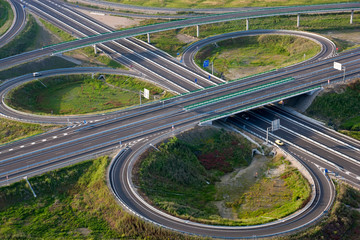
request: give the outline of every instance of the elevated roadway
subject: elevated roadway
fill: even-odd
[[[259,10],[222,14],[176,21],[174,21],[129,29],[121,31],[115,31],[89,37],[85,37],[78,40],[72,41],[51,46],[41,49],[25,53],[0,60],[0,68],[3,69],[37,58],[44,56],[47,56],[83,47],[123,38],[127,38],[143,34],[156,32],[173,29],[206,24],[228,21],[240,19],[253,18],[271,16],[296,14],[300,12],[302,13],[319,12],[332,12],[356,10],[360,9],[360,3],[347,3],[345,4],[315,5],[313,6],[304,6]]]

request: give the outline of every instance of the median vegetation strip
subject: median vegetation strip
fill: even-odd
[[[0,0],[0,36],[2,35],[11,27],[14,16],[12,9],[10,5],[7,1],[3,0]]]
[[[139,91],[145,88],[149,89],[151,99],[149,100],[142,97],[142,103],[171,96],[171,94],[165,91],[160,88],[141,80],[126,76],[112,75],[103,75],[104,78],[98,79],[100,75],[95,75],[93,79],[91,75],[71,75],[69,76],[61,76],[32,81],[11,90],[5,100],[8,105],[19,110],[39,114],[81,114],[101,111],[138,105],[140,100]]]
[[[212,224],[239,225],[250,225],[268,222],[286,216],[304,206],[310,198],[310,186],[298,171],[291,167],[287,161],[279,157],[270,162],[265,156],[251,163],[251,144],[246,140],[237,134],[214,128],[197,128],[170,139],[156,147],[160,150],[158,151],[151,149],[142,156],[137,168],[138,175],[135,181],[152,204],[176,216],[194,221]]]
[[[112,195],[106,184],[106,172],[109,161],[108,157],[102,157],[47,173],[43,175],[29,179],[38,198],[34,198],[28,186],[24,180],[6,187],[0,188],[0,239],[144,239],[151,237],[150,239],[197,239],[195,238],[181,235],[145,222],[123,211]]]
[[[256,91],[262,89],[272,86],[276,86],[276,85],[288,82],[294,80],[294,78],[293,77],[290,77],[286,78],[269,83],[260,85],[255,87],[249,88],[245,90],[240,91],[235,93],[229,94],[221,97],[215,98],[209,100],[194,104],[190,105],[184,107],[185,110],[189,110],[200,107],[206,105],[214,103],[235,97],[239,96]]]
[[[305,112],[312,117],[324,121],[327,125],[339,130],[345,134],[351,136],[360,140],[360,79],[356,79],[347,84],[336,85],[328,89],[323,93],[316,97],[316,98],[309,108]]]
[[[42,133],[55,128],[55,126],[51,125],[45,125],[26,123],[19,122],[6,119],[0,118],[0,144],[2,144],[18,140],[35,135]]]

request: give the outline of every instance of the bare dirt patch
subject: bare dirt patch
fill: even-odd
[[[115,29],[118,29],[127,28],[139,25],[142,20],[143,19],[135,18],[130,18],[117,16],[113,16],[106,14],[101,14],[95,11],[82,10],[78,10],[89,16]]]
[[[226,207],[224,203],[234,201],[250,186],[256,182],[265,170],[264,168],[271,158],[263,156],[255,156],[249,166],[245,168],[240,168],[235,170],[235,171],[225,175],[220,179],[222,180],[215,185],[218,190],[218,194],[217,198],[222,200],[214,202],[214,203],[218,208],[220,216],[224,218],[232,219],[236,219],[236,214],[232,210],[232,208]]]
[[[329,36],[333,38],[339,39],[350,43],[354,45],[360,44],[360,30],[352,30],[350,31],[329,31],[324,33],[324,35]]]
[[[178,40],[184,43],[188,43],[197,41],[198,39],[198,38],[184,34],[177,34],[176,37]]]

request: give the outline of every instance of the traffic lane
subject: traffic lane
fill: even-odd
[[[269,106],[270,110],[274,111],[280,115],[282,115],[301,123],[302,124],[312,128],[318,131],[320,131],[330,136],[338,139],[346,143],[347,144],[357,148],[360,149],[360,142],[353,138],[351,138],[334,130],[330,129],[326,126],[317,124],[292,114],[284,109],[274,106]]]
[[[280,129],[273,132],[273,134],[286,141],[301,147],[307,151],[322,157],[327,160],[331,162],[344,169],[352,172],[358,176],[360,176],[360,168],[358,164],[348,160],[339,155],[334,153],[329,150],[307,141],[302,138],[295,135],[285,130]],[[256,117],[251,117],[248,121],[253,124],[260,127],[266,132],[266,128],[271,127],[271,125]]]
[[[277,233],[289,228],[289,225],[295,225],[298,227],[309,222],[309,215],[311,219],[315,216],[321,215],[328,205],[328,199],[331,199],[330,194],[318,195],[320,199],[316,199],[310,209],[299,216],[296,220],[292,220],[287,222],[283,222],[277,225],[268,227],[260,226],[256,226],[252,229],[224,227],[218,226],[218,229],[213,229],[213,226],[199,225],[195,226],[189,225],[189,222],[185,221],[179,222],[173,219],[167,219],[155,212],[155,213],[150,210],[134,196],[128,184],[129,173],[131,172],[130,163],[123,160],[118,162],[115,168],[116,173],[111,175],[117,176],[115,183],[116,192],[120,195],[122,200],[132,209],[149,219],[153,221],[171,228],[191,233],[216,237],[236,237],[259,236]],[[330,192],[330,187],[325,177],[318,181],[325,186],[319,186],[318,191]],[[136,152],[136,148],[132,148],[132,154]],[[264,230],[258,230],[262,228]],[[324,207],[322,208],[318,206]]]
[[[168,57],[164,59],[159,57],[158,55],[151,54],[150,52],[151,50],[146,47],[141,48],[138,44],[121,39],[122,40],[117,40],[117,42],[130,49],[137,52],[139,54],[149,60],[155,62],[155,63],[167,68],[169,70],[187,79],[192,82],[194,82],[200,85],[200,86],[205,87],[213,86],[214,84],[209,83],[207,80],[208,79],[204,80],[202,76],[200,76],[192,71],[186,71],[181,65],[173,63],[172,61],[168,60]]]
[[[343,143],[338,143],[340,142],[330,139],[327,135],[325,136],[316,132],[312,129],[309,129],[297,124],[297,122],[290,121],[282,117],[282,115],[275,115],[271,112],[270,112],[266,108],[254,110],[252,112],[269,120],[267,121],[272,121],[276,119],[280,119],[280,125],[293,131],[299,133],[304,136],[322,144],[332,149],[348,156],[360,162],[360,151],[356,151],[352,148]]]

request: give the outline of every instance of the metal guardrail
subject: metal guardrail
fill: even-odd
[[[265,84],[264,84],[250,88],[234,93],[215,98],[205,101],[198,103],[197,103],[190,105],[184,107],[184,110],[189,110],[204,106],[210,104],[221,101],[229,99],[235,97],[250,93],[259,90],[264,89],[268,87],[275,86],[284,83],[294,80],[294,78],[293,77],[289,77],[277,81]]]

